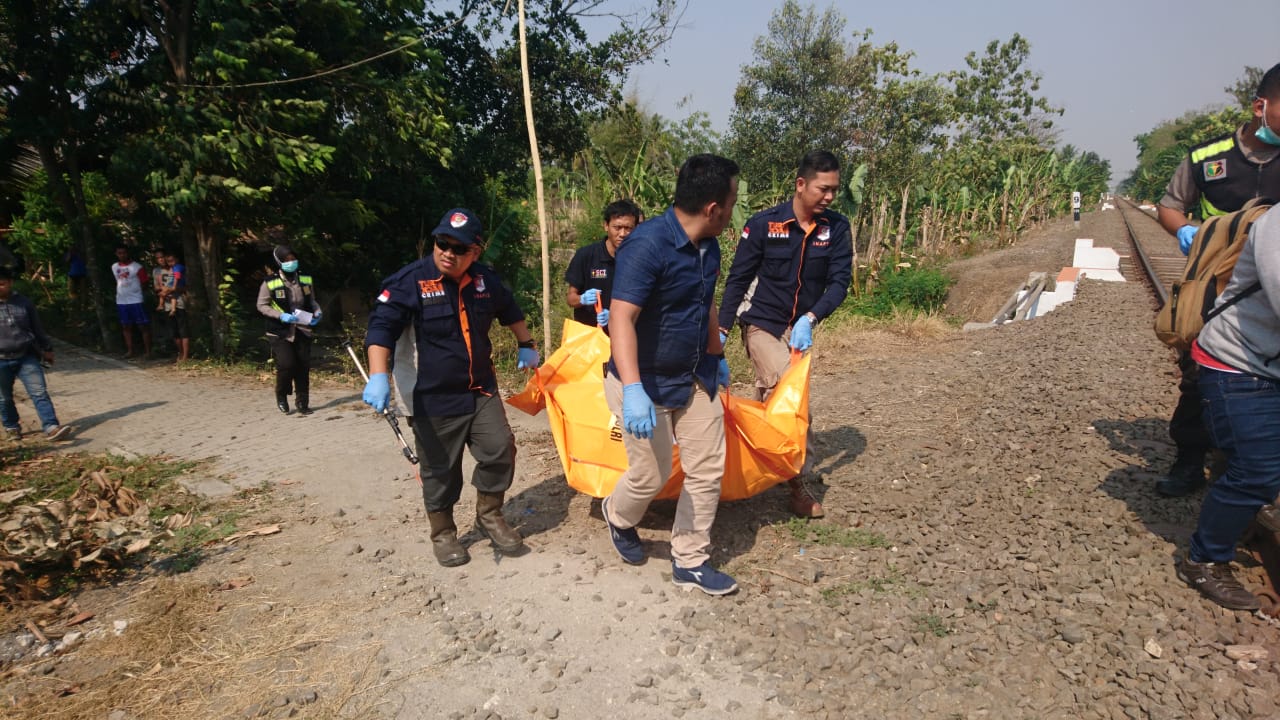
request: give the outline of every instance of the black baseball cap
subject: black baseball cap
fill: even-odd
[[[463,208],[455,208],[445,213],[439,224],[432,233],[437,236],[442,235],[451,237],[466,245],[472,245],[483,242],[481,235],[482,229],[480,221],[470,210]]]

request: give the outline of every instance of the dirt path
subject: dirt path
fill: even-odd
[[[781,490],[722,507],[713,533],[713,560],[735,574],[744,589],[733,597],[714,599],[673,590],[665,552],[672,505],[657,503],[640,527],[652,558],[641,568],[626,567],[612,554],[596,503],[565,488],[543,420],[510,412],[522,454],[507,514],[529,539],[529,556],[497,560],[484,541],[468,535],[475,560],[460,570],[443,570],[432,561],[418,491],[386,428],[364,414],[353,391],[316,392],[319,411],[310,418],[280,417],[265,387],[131,370],[88,356],[71,357],[50,380],[59,411],[79,427],[78,447],[214,457],[236,487],[277,487],[276,504],[256,520],[283,522],[284,533],[227,548],[181,578],[205,584],[248,575],[253,583],[223,594],[236,633],[288,623],[302,641],[244,666],[274,679],[254,696],[273,716],[657,718],[910,717],[941,718],[1276,718],[1278,632],[1261,618],[1216,609],[1174,578],[1170,561],[1194,523],[1199,499],[1161,500],[1150,487],[1172,455],[1164,427],[1176,395],[1171,356],[1150,333],[1151,306],[1141,285],[1084,282],[1077,300],[1036,321],[930,341],[819,330],[812,396],[828,519],[817,525],[789,524]],[[980,266],[1001,277],[963,286],[971,309],[1001,302],[1030,269],[1054,273],[1077,234],[1068,220]],[[249,716],[245,695],[216,703],[194,691],[168,700],[169,717],[199,707],[218,717]],[[1086,214],[1090,237],[1119,242],[1118,215]],[[1257,664],[1239,664],[1225,654],[1233,644],[1260,644],[1269,655]],[[282,703],[301,687],[319,694],[315,704]],[[143,716],[135,705],[122,705],[114,720]],[[21,687],[48,691],[37,678]],[[57,667],[70,674],[74,653]]]
[[[214,497],[265,484],[280,491],[281,506],[261,521],[281,521],[286,530],[242,554],[234,552],[203,565],[191,575],[215,581],[230,572],[254,577],[254,595],[272,604],[319,606],[335,618],[333,648],[382,648],[376,655],[390,676],[412,678],[391,691],[399,717],[420,717],[421,707],[497,709],[501,714],[533,707],[571,717],[590,717],[601,702],[622,704],[641,691],[639,676],[601,672],[623,658],[662,657],[667,631],[658,626],[680,613],[708,606],[670,585],[669,562],[655,558],[640,569],[621,567],[600,527],[598,503],[565,487],[544,418],[507,410],[520,447],[517,474],[506,511],[533,551],[519,559],[500,559],[473,533],[465,537],[476,557],[470,565],[450,572],[435,565],[426,537],[425,518],[416,483],[386,424],[372,416],[352,389],[313,388],[313,416],[280,415],[268,387],[247,381],[186,377],[168,367],[143,368],[74,348],[61,346],[59,367],[49,380],[62,420],[77,428],[69,449],[212,459],[211,473],[187,482],[194,489]],[[686,675],[707,699],[681,698],[682,703],[764,702],[764,695],[707,675],[694,657],[670,657],[666,675]],[[470,529],[475,495],[468,490],[457,509],[460,529]],[[667,717],[668,711],[651,704],[629,710],[629,717]],[[619,625],[615,619],[633,611],[637,622]]]

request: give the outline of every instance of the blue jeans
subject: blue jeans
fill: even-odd
[[[13,395],[15,378],[21,381],[37,412],[42,428],[46,431],[59,425],[53,406],[47,391],[43,370],[36,355],[29,354],[19,359],[0,359],[0,421],[6,429],[13,430],[20,428],[19,418]]]
[[[1280,382],[1249,375],[1229,373],[1201,367],[1199,380],[1206,426],[1214,445],[1227,456],[1227,471],[1213,483],[1204,499],[1197,527],[1190,544],[1190,559],[1195,562],[1227,562],[1233,559],[1237,542],[1262,505],[1273,502],[1280,491]]]

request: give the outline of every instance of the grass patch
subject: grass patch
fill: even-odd
[[[908,582],[900,571],[895,566],[890,566],[887,575],[843,583],[821,590],[820,594],[824,601],[834,604],[849,596],[860,594],[868,590],[877,595],[884,594],[903,595],[909,597],[917,597],[921,595],[921,589],[917,586]]]
[[[121,478],[123,485],[133,490],[155,507],[154,499],[170,498],[174,492],[177,478],[200,466],[198,461],[176,460],[164,457],[150,457],[131,460],[109,454],[93,455],[80,453],[72,454],[53,453],[48,446],[23,445],[5,450],[0,458],[0,492],[28,488],[32,491],[27,498],[48,499],[67,499],[74,493],[85,475],[94,472],[106,472]]]
[[[918,632],[929,634],[939,638],[944,637],[950,634],[951,630],[950,626],[939,616],[935,614],[921,614],[913,617],[914,629]]]
[[[952,280],[938,268],[909,266],[881,275],[877,284],[845,303],[851,313],[876,317],[886,317],[898,310],[914,310],[932,314],[941,310]]]
[[[854,548],[886,548],[890,546],[889,541],[881,534],[861,528],[843,528],[825,523],[817,523],[798,518],[792,518],[778,525],[798,542],[815,545]]]
[[[905,308],[891,308],[884,316],[859,315],[851,311],[839,310],[823,324],[827,333],[834,332],[841,336],[854,333],[879,331],[912,340],[927,340],[943,337],[955,331],[956,323],[936,311],[924,311]]]

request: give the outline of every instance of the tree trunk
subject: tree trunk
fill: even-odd
[[[853,225],[851,228],[851,263],[852,267],[851,280],[851,287],[854,297],[860,297],[862,293],[859,281],[859,264],[858,245],[861,225]]]
[[[212,351],[215,356],[224,356],[227,350],[227,324],[224,309],[221,304],[219,288],[222,274],[222,252],[216,233],[207,220],[198,220],[193,223],[194,227],[194,234],[202,277],[204,292],[208,302],[206,316],[210,319]]]
[[[906,237],[907,226],[906,221],[909,200],[910,182],[902,189],[902,201],[895,245],[895,259],[894,257],[895,269],[901,262],[902,250]]]
[[[202,255],[196,233],[196,222],[184,215],[179,222],[179,229],[182,251],[182,258],[187,271],[187,316],[191,327],[192,337],[212,337],[209,307],[217,302],[216,296],[211,300],[205,283],[206,273],[201,259]]]
[[[96,234],[84,200],[82,180],[78,170],[78,164],[74,162],[74,149],[67,152],[68,163],[65,169],[60,164],[51,139],[41,137],[37,143],[37,150],[54,196],[71,226],[73,235],[86,263],[90,300],[104,348],[114,351],[119,349],[116,333],[108,331],[109,317],[103,296],[105,288],[103,280],[103,270],[97,251]]]

